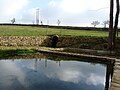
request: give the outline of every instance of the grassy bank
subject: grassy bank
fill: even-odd
[[[108,36],[108,32],[100,31],[93,31],[79,30],[62,29],[47,28],[36,27],[28,26],[7,26],[3,25],[5,26],[0,26],[0,33],[1,31],[0,36],[40,36],[51,35],[56,34],[64,36],[91,36],[102,37],[106,37]]]
[[[14,49],[10,48],[12,49],[4,49],[0,50],[0,58],[6,58],[15,56],[24,55],[28,55],[32,54],[37,53],[37,50],[31,49],[16,49],[18,48]]]
[[[95,55],[102,56],[106,56],[114,58],[120,58],[120,53],[119,49],[118,51],[112,51],[112,52],[105,50],[97,50],[87,49],[73,48],[57,48],[43,47],[36,46],[28,47],[23,46],[17,47],[13,46],[15,47],[12,46],[8,47],[4,46],[0,46],[0,59],[4,58],[4,59],[17,57],[21,56],[23,57],[24,55],[24,58],[28,56],[34,57],[34,55],[37,55],[38,58],[41,51],[47,51],[47,53],[50,51],[65,52],[72,53],[76,53],[84,55],[84,54],[87,55],[85,54],[90,55]],[[48,55],[47,57],[49,57]]]

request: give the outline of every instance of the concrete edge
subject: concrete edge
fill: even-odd
[[[47,50],[39,49],[38,52],[44,53],[48,53],[60,55],[68,56],[77,57],[84,58],[88,59],[88,58],[96,60],[94,59],[98,60],[99,59],[102,61],[109,61],[114,62],[118,59],[109,57],[101,56],[91,55],[83,54],[75,53],[63,52],[52,50]]]

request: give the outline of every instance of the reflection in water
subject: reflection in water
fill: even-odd
[[[105,86],[105,90],[108,90],[109,88],[109,86],[110,82],[109,84],[110,76],[112,80],[113,71],[114,65],[115,62],[114,62],[112,63],[107,64],[106,69],[106,79]]]
[[[0,90],[108,90],[109,84],[110,83],[105,81],[109,81],[109,78],[111,70],[109,69],[110,65],[109,65],[93,64],[95,65],[86,62],[70,61],[53,61],[46,59],[34,59],[22,60],[19,59],[15,60],[1,60],[0,63]]]
[[[34,65],[34,69],[35,67],[34,71],[37,72],[37,59],[36,58]]]

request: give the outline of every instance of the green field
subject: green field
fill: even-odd
[[[0,29],[0,36],[41,36],[52,35],[56,34],[64,36],[93,36],[102,37],[106,37],[108,36],[108,32],[100,31],[93,31],[79,30],[62,29],[47,28],[36,27],[28,26],[7,26],[3,25],[3,27],[1,24]]]

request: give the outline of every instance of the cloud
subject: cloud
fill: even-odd
[[[24,11],[21,16],[21,21],[25,23],[33,23],[34,22],[35,23],[36,16],[35,18],[36,14],[36,9],[38,8],[32,8],[28,10],[26,10]]]
[[[4,20],[7,16],[7,18],[17,15],[17,13],[18,13],[27,5],[28,1],[29,0],[0,0],[0,13],[1,11],[0,16],[1,18],[0,19],[4,18]]]
[[[77,71],[73,70],[75,71],[69,70],[62,70],[64,71],[60,74],[58,74],[60,80],[68,82],[79,83],[81,78],[83,77],[83,74],[76,70]]]
[[[60,6],[63,11],[69,13],[73,13],[78,14],[76,13],[81,13],[90,9],[93,10],[99,9],[105,7],[109,7],[109,3],[108,5],[109,1],[110,0],[91,0],[93,1],[89,0],[62,0]]]
[[[61,9],[65,12],[70,13],[77,13],[82,12],[87,9],[86,4],[87,3],[83,0],[62,0],[61,4],[60,5]]]
[[[49,2],[49,6],[54,7],[56,6],[56,2],[53,0]]]
[[[6,21],[11,19],[14,17],[15,17],[17,22],[15,23],[32,23],[33,20],[35,23],[35,18],[36,8],[37,6],[40,10],[40,20],[42,20],[45,25],[48,20],[49,22],[49,24],[57,25],[57,19],[61,20],[61,25],[82,25],[88,23],[86,24],[92,25],[90,24],[93,20],[97,20],[101,22],[105,20],[108,20],[109,14],[109,0],[74,0],[46,0],[48,1],[42,0],[37,1],[31,0],[32,1],[26,0],[0,0],[0,21]]]
[[[103,81],[103,77],[101,76],[96,75],[92,73],[91,73],[89,77],[86,79],[86,83],[92,85],[97,85],[101,84],[104,85],[105,80],[105,76],[104,79],[104,83]]]
[[[89,9],[97,10],[102,9],[106,9],[104,8],[111,6],[109,5],[110,1],[111,0],[92,0],[92,2],[89,0],[88,1],[89,5],[88,3],[89,7]]]
[[[18,84],[19,81],[19,84],[26,88],[27,84],[26,86],[26,80],[25,82],[26,75],[25,74],[20,67],[19,67],[12,61],[6,61],[9,63],[5,63],[4,60],[2,63],[1,61],[0,69],[1,73],[0,78],[0,82],[1,86],[0,87],[2,86],[6,88],[6,90],[10,89],[8,87],[8,86],[12,86],[14,82],[15,83]]]
[[[108,20],[109,14],[109,0],[91,0],[93,1],[89,0],[60,0],[62,1],[55,0],[57,1],[54,0],[50,1],[48,5],[49,5],[49,6],[42,10],[41,14],[42,18],[46,19],[46,18],[50,20],[50,22],[57,24],[56,23],[57,19],[60,19],[61,21],[61,25],[76,25],[81,26],[79,25],[87,24],[87,26],[90,26],[92,21],[95,20],[97,20],[101,22],[105,20]]]

